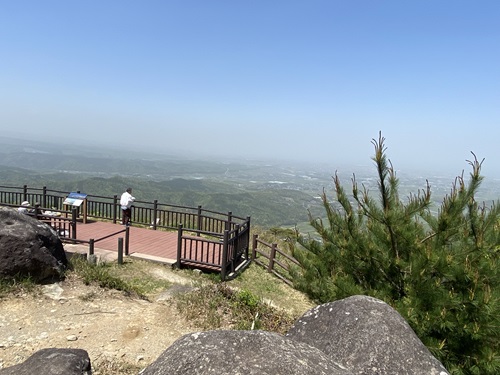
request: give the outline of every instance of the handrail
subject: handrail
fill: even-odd
[[[160,229],[175,230],[179,231],[177,266],[180,267],[184,264],[194,264],[220,270],[223,281],[228,271],[233,273],[244,256],[248,261],[250,238],[250,217],[243,218],[235,215],[231,212],[223,213],[202,208],[202,206],[192,207],[161,203],[156,200],[152,202],[136,200],[132,212],[132,222],[136,225],[145,225],[154,230]],[[24,201],[29,201],[31,205],[65,213],[71,212],[64,203],[68,192],[47,189],[47,187],[40,188],[3,186],[0,185],[0,204],[14,206],[19,206]],[[92,218],[100,220],[109,220],[116,224],[119,219],[121,212],[118,195],[109,197],[87,194],[81,207],[72,207],[76,212],[77,217],[83,216],[83,222],[87,223],[87,218]],[[201,253],[188,252],[196,245],[201,249]],[[219,238],[217,242],[201,236],[204,235]],[[72,237],[76,238],[76,224],[72,231]],[[196,238],[183,234],[188,232],[196,234]]]
[[[222,234],[228,225],[231,230],[235,225],[244,223],[247,219],[235,215],[231,212],[225,213],[205,209],[200,206],[192,207],[162,203],[137,200],[134,204],[134,209],[132,213],[132,221],[137,224],[150,226],[154,230],[159,228],[175,230],[180,222],[187,228],[204,231],[213,231]],[[22,187],[0,186],[0,203],[16,204],[20,205],[22,201],[30,201],[33,207],[36,203],[43,207],[63,210],[64,206],[63,202],[69,193],[61,191],[44,188],[33,188],[25,185]],[[86,210],[84,220],[88,217],[103,220],[110,220],[115,223],[119,220],[121,212],[117,195],[110,197],[88,194],[84,203]]]
[[[268,272],[273,274],[292,287],[294,283],[287,277],[290,269],[290,263],[300,266],[300,262],[285,252],[279,249],[276,243],[270,244],[258,238],[258,234],[254,234],[252,244],[252,261],[265,268]],[[267,264],[258,259],[257,254],[269,260]],[[259,244],[264,246],[265,249],[268,249],[268,252],[258,248]],[[281,258],[285,258],[285,263],[280,260]],[[278,270],[276,266],[280,266]]]

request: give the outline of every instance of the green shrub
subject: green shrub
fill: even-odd
[[[233,290],[225,283],[214,284],[210,283],[190,293],[178,296],[176,306],[183,316],[197,326],[205,330],[226,328],[227,329],[239,329],[243,330],[260,329],[283,333],[287,331],[295,320],[291,315],[282,310],[270,306],[248,290]]]
[[[8,295],[14,295],[28,293],[35,293],[37,290],[37,285],[30,276],[23,276],[25,277],[0,278],[0,298],[3,298]]]
[[[326,221],[310,216],[310,221],[321,240],[301,236],[293,254],[302,264],[293,274],[295,286],[320,303],[336,300],[357,294],[369,295],[383,300],[398,310],[436,357],[454,374],[500,374],[500,358],[498,354],[500,331],[500,296],[498,270],[498,261],[500,238],[500,206],[498,202],[489,206],[476,202],[475,195],[483,178],[480,174],[481,164],[474,155],[474,160],[469,162],[472,168],[468,184],[462,176],[457,177],[450,192],[443,201],[437,215],[430,214],[431,192],[429,186],[401,201],[399,195],[399,181],[392,166],[385,154],[384,138],[380,136],[378,141],[373,140],[378,178],[378,193],[375,197],[364,186],[360,189],[353,177],[352,198],[348,197],[336,174],[334,178],[336,196],[334,202],[323,192],[323,204],[326,214]]]
[[[142,298],[146,298],[142,290],[132,283],[125,281],[123,278],[112,275],[112,265],[107,263],[93,263],[89,262],[83,257],[74,256],[71,260],[71,264],[70,269],[74,271],[82,280],[86,285],[95,284],[102,288],[119,290],[131,295],[135,295]]]

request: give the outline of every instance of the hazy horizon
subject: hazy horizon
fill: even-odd
[[[18,151],[32,152],[46,152],[47,148],[53,153],[57,154],[61,150],[56,148],[60,145],[64,146],[61,151],[64,155],[71,148],[73,154],[81,154],[88,158],[99,157],[104,155],[121,160],[125,155],[129,158],[137,160],[143,159],[160,160],[195,161],[265,166],[277,165],[281,167],[288,166],[299,169],[311,168],[311,172],[315,171],[328,174],[332,176],[338,172],[348,182],[353,175],[376,175],[375,163],[372,159],[373,153],[362,162],[356,162],[333,160],[322,160],[318,161],[265,157],[242,157],[220,156],[193,152],[164,150],[156,150],[148,148],[136,148],[126,153],[123,148],[116,144],[105,144],[87,143],[76,140],[71,142],[59,143],[51,138],[47,140],[0,135],[0,144],[4,142],[28,146]],[[425,179],[434,177],[448,179],[451,185],[454,178],[464,172],[467,178],[472,169],[465,160],[462,170],[449,170],[429,167],[424,165],[418,166],[401,166],[398,162],[390,159],[399,177],[411,176]],[[488,183],[498,180],[500,176],[488,175],[483,171],[482,175],[487,179]],[[44,149],[37,148],[40,144],[45,145]],[[94,150],[97,155],[91,154]],[[0,157],[0,166],[2,162]]]
[[[398,170],[418,170],[455,175],[470,169],[466,161],[473,158],[471,151],[482,161],[484,176],[500,177],[500,69],[500,51],[493,46],[500,44],[500,3],[495,1],[467,2],[446,0],[438,2],[362,1],[283,1],[263,2],[150,1],[138,3],[118,0],[77,2],[21,0],[2,4],[0,31],[10,37],[0,40],[3,58],[0,62],[0,124],[2,135],[35,140],[104,145],[167,153],[240,159],[303,161],[331,165],[333,169],[347,164],[370,166],[373,153],[372,139],[381,134],[386,138],[387,154]]]

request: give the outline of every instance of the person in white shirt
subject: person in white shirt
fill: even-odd
[[[122,211],[122,225],[130,226],[131,224],[131,209],[132,205],[136,198],[131,195],[132,191],[132,189],[131,188],[127,188],[125,192],[121,195],[120,203]]]

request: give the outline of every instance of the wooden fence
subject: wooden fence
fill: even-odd
[[[71,211],[65,210],[57,210],[53,209],[49,211],[41,207],[38,204],[29,211],[28,215],[51,226],[56,232],[63,243],[78,244],[85,244],[89,246],[89,250],[88,255],[93,255],[95,244],[110,237],[117,236],[123,233],[125,237],[122,238],[122,243],[120,244],[120,238],[118,238],[118,253],[124,251],[125,255],[128,255],[129,251],[129,228],[126,227],[100,238],[92,238],[88,240],[77,239],[77,234],[78,212],[74,207]],[[19,206],[0,201],[0,205],[15,208]],[[123,247],[120,249],[120,245]]]
[[[291,264],[295,264],[300,266],[300,263],[294,258],[285,252],[279,249],[276,243],[270,244],[263,241],[258,238],[258,235],[254,234],[252,242],[252,261],[261,266],[267,269],[268,272],[273,274],[286,283],[291,286],[293,286],[293,282],[290,278],[289,273]]]
[[[220,270],[223,281],[229,272],[233,272],[244,259],[248,259],[250,236],[250,217],[243,218],[233,215],[232,212],[222,213],[204,209],[200,205],[197,208],[160,203],[155,199],[153,202],[141,201],[135,201],[131,219],[135,226],[144,226],[152,229],[177,230],[179,234],[177,254],[177,263],[178,267],[194,265],[212,270]],[[12,206],[20,206],[22,202],[28,201],[32,207],[37,207],[42,211],[58,211],[67,215],[75,209],[78,220],[84,223],[91,219],[106,220],[116,223],[120,221],[121,211],[118,194],[110,197],[83,194],[85,198],[81,206],[75,207],[65,204],[66,199],[71,192],[66,192],[41,188],[24,187],[0,186],[0,204]],[[77,231],[76,226],[70,230],[71,237]]]

